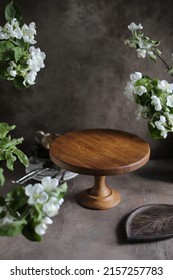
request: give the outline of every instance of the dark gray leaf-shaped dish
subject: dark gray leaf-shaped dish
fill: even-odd
[[[126,226],[126,231],[127,239],[130,241],[142,241],[144,242],[164,239],[173,237],[173,205],[165,204],[149,204],[144,206],[143,206],[136,209],[132,212],[130,214],[127,218],[125,228]]]

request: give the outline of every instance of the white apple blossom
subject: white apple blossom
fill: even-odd
[[[48,225],[52,224],[54,222],[48,217],[46,217],[42,219],[41,223],[36,226],[35,228],[35,232],[39,235],[41,236],[45,234],[48,227]]]
[[[172,132],[173,130],[173,114],[166,113],[165,115],[166,115],[168,122],[171,127]]]
[[[163,138],[166,138],[167,136],[167,130],[164,125],[166,125],[166,118],[162,115],[161,117],[160,115],[160,120],[159,121],[155,121],[155,126],[156,126],[159,131],[160,129],[160,133]]]
[[[173,83],[169,84],[166,80],[161,80],[163,81],[158,81],[158,89],[162,89],[160,90],[167,92],[168,93],[172,93],[173,91]]]
[[[160,100],[157,96],[153,95],[152,97],[151,95],[151,101],[152,99],[151,103],[155,108],[156,111],[161,111],[162,109],[161,101]]]
[[[51,178],[50,176],[47,176],[43,178],[41,182],[44,188],[44,190],[48,193],[49,193],[54,190],[56,190],[59,184],[59,180],[55,178]]]
[[[40,50],[40,48],[36,48],[33,46],[32,45],[29,49],[30,56],[28,60],[27,59],[27,63],[29,67],[31,70],[36,72],[40,71],[40,69],[45,67],[44,60],[46,56],[45,53]]]
[[[168,96],[167,95],[167,100],[166,105],[172,108],[173,108],[173,94]]]
[[[23,33],[20,27],[19,28],[19,24],[16,18],[13,18],[11,21],[11,25],[13,29],[12,34],[11,32],[11,36],[17,38],[17,39],[21,39],[23,35]]]
[[[14,37],[13,34],[13,28],[11,24],[10,23],[6,23],[3,29],[4,35],[5,37],[6,35],[6,39],[11,38],[9,37]]]
[[[138,79],[139,81],[142,77],[142,73],[138,72],[136,72],[130,75],[130,79],[134,84]]]
[[[134,101],[134,97],[133,93],[134,89],[134,83],[132,81],[128,81],[130,82],[127,82],[126,87],[124,89],[124,93],[129,100]]]
[[[45,53],[40,50],[40,48],[36,48],[33,46],[32,45],[29,49],[29,57],[27,61],[28,69],[26,72],[23,72],[24,79],[23,84],[26,85],[28,84],[31,85],[35,84],[35,80],[37,76],[37,72],[41,70],[40,69],[45,67],[44,60],[46,56]]]
[[[135,86],[134,89],[134,94],[136,94],[140,96],[141,96],[148,91],[147,90],[144,86]]]
[[[35,227],[35,232],[39,235],[41,236],[45,234],[47,230],[49,224],[51,224],[54,222],[49,218],[53,217],[58,214],[60,207],[64,201],[65,200],[61,197],[64,196],[65,190],[66,189],[64,185],[60,186],[59,185],[59,180],[55,178],[51,178],[50,176],[45,176],[41,181],[41,183],[37,183],[34,185],[29,184],[25,188],[25,193],[29,198],[27,203],[33,208],[39,209],[39,219],[37,224]]]
[[[29,26],[25,24],[23,25],[21,29],[22,29],[23,37],[24,41],[31,44],[35,44],[36,42],[34,38],[34,37],[36,34],[36,26],[34,22],[31,22],[29,25]]]
[[[165,129],[163,129],[160,134],[164,139],[167,137],[168,133],[169,132]]]
[[[47,216],[51,217],[55,216],[58,212],[58,211],[60,208],[59,199],[57,197],[53,196],[51,196],[47,203],[46,202],[43,206],[43,211]]]
[[[29,25],[25,24],[21,27],[20,28],[19,23],[17,19],[15,18],[14,17],[11,21],[6,23],[3,28],[1,26],[0,29],[0,39],[9,39],[10,37],[13,38],[22,39],[26,42],[33,45],[34,43],[35,45],[36,41],[34,38],[36,34],[36,26],[34,22],[31,22]]]
[[[173,83],[170,83],[165,80],[159,80],[156,78],[151,78],[146,74],[142,75],[140,72],[136,72],[130,75],[130,82],[128,82],[124,90],[124,93],[126,96],[137,104],[137,109],[135,113],[138,120],[142,117],[148,120],[148,126],[151,137],[158,139],[161,135],[161,137],[166,138],[168,133],[173,131],[173,116],[172,112],[173,104]],[[158,47],[160,42],[152,39],[144,34],[141,30],[143,28],[141,24],[138,25],[133,22],[127,27],[131,32],[131,37],[125,40],[125,44],[131,47],[136,49],[136,51],[138,58],[144,58],[148,55],[151,59],[157,62],[157,59],[160,59],[169,74],[173,76],[173,65],[170,64],[162,58],[162,53]],[[173,53],[172,55],[172,61],[173,59]]]
[[[45,53],[40,50],[40,48],[36,48],[32,45],[36,43],[35,37],[36,33],[36,25],[33,21],[29,25],[25,24],[21,26],[17,19],[13,18],[10,22],[7,22],[2,28],[0,25],[0,40],[9,40],[12,46],[13,44],[18,46],[18,50],[16,49],[14,53],[14,59],[12,55],[12,60],[8,62],[10,66],[7,66],[6,73],[3,74],[6,80],[13,80],[18,81],[14,78],[17,76],[22,77],[21,82],[23,85],[19,83],[15,83],[15,86],[23,87],[23,86],[27,87],[34,84],[37,76],[37,72],[39,72],[41,68],[45,68],[44,60],[46,56]],[[25,41],[28,45],[23,46],[23,41],[21,46],[17,40],[17,44],[15,39]],[[10,65],[15,62],[18,65]]]
[[[148,50],[147,52],[149,56],[153,56],[154,54],[155,53],[151,50]]]
[[[129,26],[128,24],[128,29],[132,31],[140,29],[140,30],[144,28],[143,27],[140,22],[138,25],[133,22],[132,23],[131,22]]]
[[[154,54],[152,48],[153,48],[153,44],[151,43],[146,42],[145,40],[139,37],[138,40],[138,48],[136,50],[138,58],[145,58],[148,53],[149,56],[153,56]]]
[[[15,70],[10,66],[7,68],[7,71],[12,78],[12,79],[17,75],[17,71]]]
[[[33,71],[31,71],[27,73],[23,82],[24,85],[30,84],[28,85],[34,85],[35,83],[35,81],[37,76],[37,72]]]
[[[47,201],[49,197],[47,193],[44,191],[44,187],[39,183],[37,183],[33,185],[30,184],[25,187],[25,194],[29,197],[28,202],[28,204],[32,205],[37,204],[43,204]]]
[[[143,114],[144,110],[144,106],[143,106],[139,104],[138,104],[137,108],[135,112],[136,118],[138,120],[140,120]]]
[[[64,200],[65,199],[61,198],[58,203],[59,203],[60,206],[63,204]]]
[[[145,49],[140,49],[140,48],[136,50],[137,52],[138,59],[139,58],[145,58],[147,53]]]
[[[6,39],[11,37],[14,38],[21,39],[23,34],[22,30],[20,29],[19,24],[16,18],[13,18],[10,23],[8,21],[5,25],[3,29],[4,34],[6,34]]]
[[[145,39],[139,38],[138,42],[139,48],[147,50],[150,50],[152,47],[152,43],[149,43],[144,40]]]

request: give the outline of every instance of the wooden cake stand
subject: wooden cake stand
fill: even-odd
[[[118,191],[105,185],[105,176],[110,175],[115,175],[127,173],[135,170],[143,166],[148,161],[150,154],[150,146],[141,138],[129,133],[121,131],[108,129],[91,129],[89,130],[73,131],[58,137],[51,143],[49,152],[51,160],[57,165],[67,170],[81,174],[92,175],[94,176],[95,180],[94,186],[82,192],[78,196],[78,200],[79,204],[87,208],[96,209],[106,209],[114,207],[120,202],[120,195]]]

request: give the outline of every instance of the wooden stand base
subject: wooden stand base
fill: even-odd
[[[95,176],[95,183],[93,187],[81,192],[78,196],[77,199],[78,202],[81,206],[92,209],[102,210],[111,208],[117,205],[120,201],[121,200],[119,192],[106,186],[105,181],[105,176]]]

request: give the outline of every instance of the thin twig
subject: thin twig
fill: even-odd
[[[159,56],[158,57],[166,67],[169,72],[170,68],[170,67],[165,61],[158,53],[153,50],[153,52],[157,55],[155,56]],[[173,75],[172,73],[168,73],[171,75]]]

